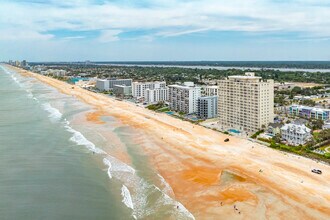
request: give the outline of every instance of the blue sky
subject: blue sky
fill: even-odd
[[[180,60],[330,60],[330,0],[190,0],[62,0],[0,0],[0,60],[17,59],[26,59],[32,61],[75,61],[92,60],[96,61],[161,60],[169,61]]]

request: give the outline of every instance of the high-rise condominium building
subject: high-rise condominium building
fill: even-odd
[[[219,90],[218,109],[219,119],[219,123],[223,130],[230,128],[251,133],[260,130],[263,126],[267,126],[269,122],[273,122],[274,114],[274,80],[264,80],[260,77],[256,77],[253,73],[246,73],[245,76],[229,76],[228,79],[222,80],[218,82]]]
[[[147,89],[143,92],[145,93],[144,97],[144,101],[148,103],[157,103],[163,101],[167,101],[168,99],[168,91],[169,91],[168,87],[164,88],[152,89]]]
[[[205,96],[218,96],[219,94],[219,90],[218,86],[205,86],[204,88],[204,92]]]
[[[199,118],[204,119],[216,118],[218,115],[218,96],[208,96],[204,97],[199,97],[198,100],[198,110],[197,114]]]
[[[132,88],[131,86],[121,85],[114,85],[113,92],[116,96],[120,97],[124,98],[122,97],[127,97],[131,96],[132,92]]]
[[[120,85],[131,86],[132,84],[132,79],[101,79],[97,79],[96,84],[96,88],[101,91],[106,91],[113,90],[114,86],[116,85]]]
[[[132,86],[132,79],[110,79],[109,82],[109,89],[111,90],[113,89],[115,85],[119,85]]]
[[[190,114],[192,113],[196,113],[197,111],[198,98],[201,97],[201,88],[193,85],[195,84],[191,82],[187,82],[183,84],[185,85],[170,85],[169,88],[169,97],[170,109],[174,110],[175,111],[182,112]]]
[[[95,86],[98,90],[103,91],[108,91],[109,89],[109,80],[105,79],[97,79],[96,84],[96,86]]]
[[[157,82],[133,82],[132,87],[132,93],[133,97],[137,98],[137,99],[141,98],[145,98],[145,90],[148,89],[152,90],[155,89],[164,89],[166,86],[166,82],[162,81],[162,82],[155,81]]]

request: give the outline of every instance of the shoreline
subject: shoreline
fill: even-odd
[[[122,122],[141,132],[141,137],[136,137],[136,142],[142,146],[151,163],[172,187],[176,198],[192,212],[197,219],[213,218],[220,215],[225,219],[260,218],[273,216],[292,219],[296,218],[325,219],[330,218],[330,194],[327,185],[330,181],[330,167],[302,157],[282,153],[245,140],[230,136],[162,114],[138,107],[130,103],[118,101],[80,88],[55,79],[33,73],[13,67],[6,66],[25,76],[32,77],[57,89],[61,92],[73,96],[95,108],[97,113],[86,114],[86,120],[90,119],[90,123],[103,123],[100,116],[107,115],[117,118]],[[325,174],[318,176],[310,172],[310,167],[321,167]],[[232,211],[232,204],[239,204],[241,214]],[[224,144],[223,139],[230,137],[230,142]],[[258,172],[262,168],[262,173]],[[224,205],[219,206],[219,202]]]

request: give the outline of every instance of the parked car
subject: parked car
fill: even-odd
[[[312,169],[311,172],[318,174],[322,174],[322,171],[318,169]]]

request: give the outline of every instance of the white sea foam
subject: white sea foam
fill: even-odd
[[[111,166],[112,168],[111,163],[108,159],[104,158],[103,161],[104,164],[108,166],[107,173],[110,179],[112,178],[111,171]]]
[[[34,96],[30,89],[26,89],[27,95],[28,98],[32,99],[37,100]]]
[[[135,174],[135,169],[121,161],[116,158],[109,155],[104,159],[107,161],[107,165],[109,164],[111,165],[110,169],[111,173],[118,173],[117,178],[121,178],[120,177],[119,175],[123,175],[121,174],[123,173]]]
[[[160,179],[163,186],[164,187],[162,191],[166,194],[169,195],[174,195],[173,189],[171,187],[166,181],[160,174],[157,174]]]
[[[129,208],[133,209],[134,211],[134,206],[132,200],[132,198],[130,192],[126,186],[124,185],[123,185],[121,190],[122,190],[121,194],[123,198],[122,202]]]
[[[156,190],[162,193],[162,197],[158,198],[158,199],[155,203],[157,204],[154,206],[158,207],[166,205],[172,205],[174,208],[175,206],[175,212],[177,213],[176,217],[179,219],[191,219],[195,220],[194,216],[186,209],[184,205],[172,198],[165,192],[159,188],[157,186],[153,185]],[[149,211],[148,215],[149,214],[156,210],[149,210]]]
[[[68,125],[65,125],[65,127],[67,130],[68,131],[74,135],[70,138],[70,140],[78,145],[83,146],[84,146],[89,150],[95,153],[100,154],[104,154],[106,153],[102,150],[98,148],[81,133],[78,131],[74,129]]]
[[[44,103],[42,106],[44,110],[48,112],[49,113],[49,117],[52,122],[55,122],[60,121],[62,117],[62,113],[57,109],[53,107],[48,103]]]
[[[20,82],[16,76],[13,75],[15,74],[10,74],[11,77],[20,88],[24,87],[23,86]]]
[[[194,217],[182,204],[178,202],[174,199],[169,196],[169,194],[173,196],[174,194],[172,189],[162,176],[158,175],[161,181],[162,190],[154,185],[147,182],[142,178],[135,174],[135,169],[114,157],[108,155],[107,157],[103,159],[103,163],[107,166],[107,173],[110,179],[114,178],[122,182],[126,189],[128,187],[132,190],[131,192],[124,189],[122,189],[123,201],[127,207],[129,207],[133,210],[132,214],[134,218],[140,219],[151,215],[161,209],[161,207],[171,205],[176,216],[180,219],[194,219]],[[148,204],[148,196],[149,196],[155,193],[161,193],[161,196],[158,197],[157,201],[152,204]]]

